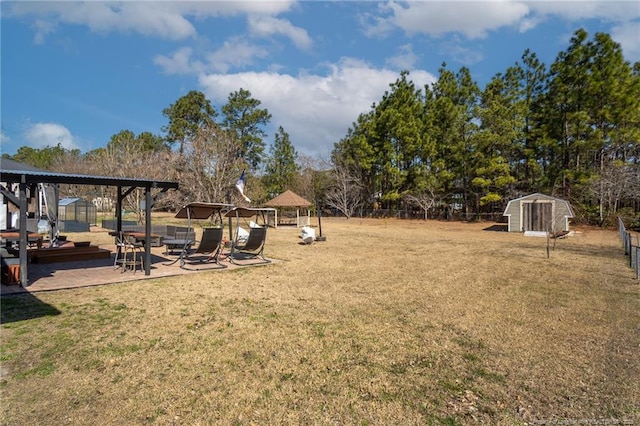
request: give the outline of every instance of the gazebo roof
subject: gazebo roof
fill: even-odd
[[[263,205],[270,207],[308,207],[312,205],[312,203],[290,190],[286,190],[286,191],[275,197]]]

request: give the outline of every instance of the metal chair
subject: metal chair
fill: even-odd
[[[232,244],[231,251],[229,255],[229,259],[232,263],[240,265],[234,260],[243,259],[251,259],[260,258],[262,261],[258,263],[270,263],[271,261],[263,256],[264,248],[266,239],[267,227],[254,227],[250,228],[249,235],[245,243],[239,244],[237,240]]]
[[[114,261],[114,269],[121,268],[121,272],[124,272],[130,268],[132,268],[135,274],[138,266],[140,266],[141,270],[144,269],[144,245],[136,240],[135,236],[128,235],[122,232],[120,232],[116,237],[116,253]]]
[[[219,262],[219,258],[223,236],[223,228],[204,228],[201,240],[195,249],[186,251],[181,267],[185,267],[185,261],[193,261],[200,264],[212,262],[221,267],[226,267]],[[196,255],[206,255],[206,257],[202,256],[196,259]]]

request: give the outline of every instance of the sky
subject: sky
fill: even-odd
[[[265,141],[268,150],[280,125],[299,154],[327,160],[335,143],[344,137],[359,115],[370,111],[405,69],[418,88],[434,82],[443,63],[454,72],[466,66],[481,89],[496,74],[519,62],[525,49],[530,49],[548,66],[568,47],[571,36],[580,27],[587,31],[591,40],[596,32],[606,32],[622,46],[626,61],[640,61],[640,1],[330,1],[246,1],[135,1],[113,2],[91,1],[0,1],[0,39],[1,50],[0,77],[1,152],[12,155],[21,146],[39,148],[58,145],[85,153],[106,145],[112,136],[124,130],[165,135],[162,129],[169,122],[161,112],[190,91],[202,91],[219,113],[231,93],[245,89],[272,114]]]

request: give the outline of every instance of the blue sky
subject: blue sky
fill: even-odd
[[[418,87],[433,82],[443,61],[453,72],[466,65],[481,88],[497,73],[520,60],[523,51],[529,47],[548,67],[559,52],[565,50],[574,31],[583,27],[591,37],[597,32],[608,32],[621,46],[628,62],[640,61],[640,1],[419,1],[415,2],[333,1],[200,1],[194,2],[148,1],[105,2],[1,1],[1,153],[14,154],[20,145],[38,148],[59,144],[85,152],[105,145],[112,135],[126,129],[138,134],[145,131],[163,135],[161,128],[168,123],[161,111],[191,90],[202,91],[220,112],[230,93],[245,88],[273,114],[266,141],[269,145],[278,126],[283,126],[299,154],[327,159],[334,143],[341,139],[360,113],[367,112],[406,68]]]

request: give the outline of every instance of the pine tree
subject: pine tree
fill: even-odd
[[[291,187],[294,180],[299,171],[299,167],[296,162],[298,155],[290,140],[289,136],[284,130],[281,125],[275,135],[274,142],[270,150],[270,155],[267,161],[263,181],[269,197],[273,197],[283,192]]]

